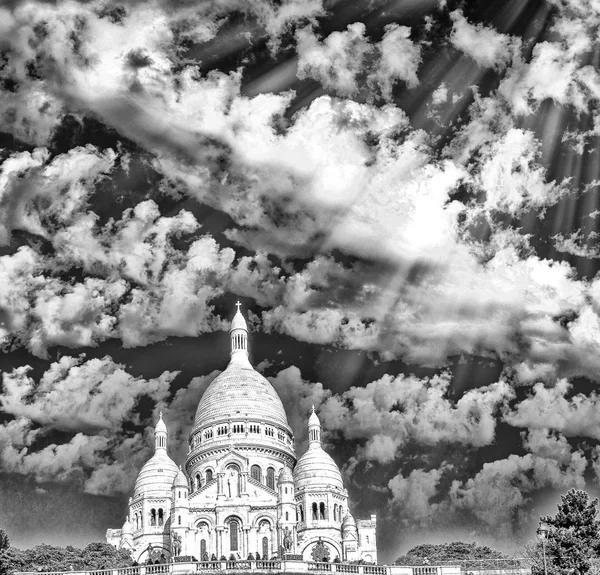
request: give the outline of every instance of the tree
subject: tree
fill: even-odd
[[[598,514],[598,499],[590,500],[588,493],[582,490],[571,489],[566,494],[561,496],[561,502],[558,506],[558,510],[555,516],[542,517],[541,520],[546,523],[549,529],[546,545],[547,562],[560,573],[567,575],[586,575],[590,569],[592,559],[597,557],[600,549],[600,528],[596,519]]]
[[[107,568],[118,568],[131,566],[133,562],[131,555],[126,550],[118,550],[112,546],[105,543],[92,543],[82,550],[69,546],[65,548],[42,544],[23,551],[11,547],[5,552],[6,568],[9,572],[16,571],[46,571],[93,570]]]
[[[5,575],[8,571],[8,565],[7,552],[9,548],[10,544],[8,536],[4,530],[0,529],[0,575]]]
[[[501,552],[486,546],[482,546],[475,543],[454,542],[442,544],[421,544],[410,549],[407,554],[396,559],[395,564],[400,565],[436,565],[452,563],[456,565],[468,564],[468,568],[475,570],[478,568],[497,567],[498,560],[505,560],[510,559]]]

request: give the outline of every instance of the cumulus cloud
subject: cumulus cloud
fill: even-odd
[[[413,469],[408,476],[397,475],[388,482],[388,487],[391,491],[392,501],[399,515],[401,523],[405,525],[414,524],[428,524],[444,505],[440,502],[431,501],[438,493],[440,479],[445,471],[453,467],[444,463],[441,468],[427,471],[420,469]]]
[[[546,387],[540,383],[535,385],[531,394],[512,409],[507,409],[504,415],[504,419],[513,426],[531,429],[550,429],[558,431],[567,437],[585,437],[600,439],[600,427],[594,415],[598,410],[599,396],[594,392],[588,395],[578,394],[570,394],[572,386],[567,380],[561,379],[552,387]]]
[[[450,36],[450,41],[453,45],[476,61],[479,66],[500,69],[505,67],[520,48],[520,41],[505,34],[501,34],[494,29],[480,24],[475,26],[467,20],[459,9],[450,13],[453,23],[452,32]]]
[[[30,370],[27,366],[3,373],[0,406],[3,412],[15,418],[0,426],[0,465],[4,471],[27,475],[40,482],[75,480],[81,482],[85,491],[96,494],[109,494],[129,491],[138,470],[151,452],[150,429],[146,428],[137,411],[138,403],[143,396],[157,402],[166,402],[170,386],[177,372],[165,372],[157,378],[151,379],[136,378],[127,373],[122,365],[116,364],[108,357],[88,360],[64,356],[60,360],[52,364],[37,382],[27,375]],[[58,444],[48,441],[58,431],[72,435]]]
[[[134,408],[140,396],[146,395],[156,401],[164,401],[169,394],[169,387],[178,372],[164,372],[160,377],[149,380],[134,378],[124,370],[123,366],[116,364],[108,357],[84,361],[83,357],[63,356],[49,367],[38,382],[28,376],[29,367],[21,367],[2,375],[3,391],[0,397],[0,408],[6,413],[19,418],[25,418],[43,426],[49,426],[55,429],[88,431],[112,430],[122,425],[126,419],[131,420]],[[134,415],[132,423],[140,423]],[[65,404],[66,396],[70,400]]]
[[[300,79],[309,77],[317,80],[327,89],[332,90],[343,96],[355,96],[359,94],[368,101],[380,97],[388,101],[392,99],[392,90],[397,81],[403,81],[408,87],[413,88],[418,85],[417,71],[421,60],[420,47],[410,40],[410,28],[393,24],[386,26],[382,40],[378,43],[373,43],[365,36],[366,28],[363,23],[358,22],[348,26],[346,31],[332,33],[321,42],[310,27],[297,31],[298,70],[297,74]],[[365,85],[369,91],[364,93]]]
[[[453,508],[465,510],[492,531],[506,536],[518,529],[522,529],[529,518],[526,504],[531,502],[533,494],[542,488],[550,488],[558,490],[566,490],[572,488],[583,488],[585,484],[584,474],[587,464],[586,459],[580,451],[574,451],[566,463],[550,458],[545,458],[530,454],[522,456],[514,454],[505,459],[485,463],[482,469],[472,478],[463,483],[456,481],[452,484],[449,497]]]
[[[268,378],[280,397],[288,416],[288,422],[294,433],[296,442],[300,453],[308,437],[307,423],[312,406],[318,407],[331,396],[331,392],[323,387],[321,383],[313,383],[303,379],[300,370],[295,366],[291,366],[278,372],[276,376]],[[326,432],[323,439],[327,440]]]
[[[336,430],[348,439],[362,439],[364,443],[357,453],[358,459],[388,463],[394,459],[398,450],[410,440],[423,445],[436,445],[443,442],[458,443],[468,446],[480,447],[491,444],[495,439],[496,413],[505,401],[512,397],[512,391],[506,383],[500,382],[487,387],[469,391],[454,403],[447,396],[451,379],[448,374],[420,380],[413,376],[384,377],[363,387],[353,387],[342,394],[333,396],[322,405],[320,413],[327,429]]]

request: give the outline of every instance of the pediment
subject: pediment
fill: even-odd
[[[218,470],[218,472],[222,472],[230,463],[235,463],[239,466],[242,471],[247,471],[249,463],[249,459],[239,454],[236,450],[232,449],[216,461]]]

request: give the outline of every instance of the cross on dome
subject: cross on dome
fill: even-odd
[[[240,312],[240,308],[241,304],[239,300],[238,300],[235,305],[237,306],[237,312]]]

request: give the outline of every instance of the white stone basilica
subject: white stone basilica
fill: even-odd
[[[122,528],[107,530],[107,541],[117,547],[130,550],[139,563],[170,560],[175,556],[191,556],[201,561],[234,558],[238,559],[295,556],[309,562],[327,556],[329,560],[377,562],[376,516],[356,522],[349,510],[347,491],[336,463],[322,448],[320,422],[314,408],[308,420],[309,443],[307,451],[297,461],[294,446],[294,437],[278,394],[268,381],[251,366],[248,356],[248,335],[246,322],[238,307],[230,328],[231,358],[228,366],[209,386],[200,401],[189,438],[189,450],[183,471],[168,455],[168,429],[161,415],[155,429],[155,453],[142,468],[136,480],[127,518]]]

